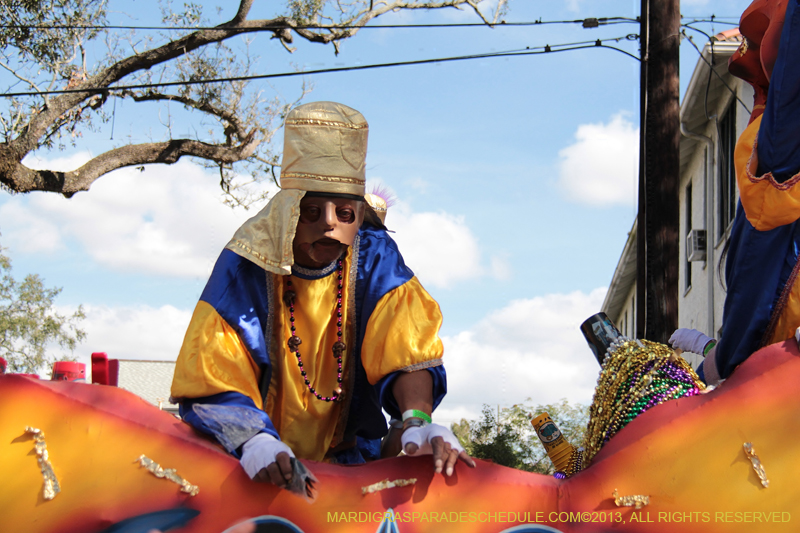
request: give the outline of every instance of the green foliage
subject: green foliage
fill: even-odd
[[[318,21],[318,18],[326,4],[326,0],[288,0],[287,7],[289,11],[289,17],[299,24],[312,24]]]
[[[175,26],[198,26],[202,21],[202,6],[194,3],[185,3],[183,5],[183,10],[173,10],[171,4],[167,5],[162,14],[162,20],[165,24],[169,24]]]
[[[95,26],[105,23],[106,7],[106,0],[0,0],[0,16],[5,24],[0,30],[0,47],[2,57],[10,64],[32,62],[40,69],[45,69],[65,79],[69,79],[76,66],[70,63],[75,57],[81,44],[97,35],[96,30],[83,28],[80,26]]]
[[[7,372],[34,373],[48,369],[57,359],[45,351],[55,344],[72,352],[79,342],[85,338],[85,332],[77,327],[78,322],[86,317],[81,307],[70,316],[60,314],[54,310],[54,299],[61,292],[61,288],[46,288],[41,278],[34,274],[26,276],[21,283],[11,276],[11,264],[9,258],[0,253],[0,334],[0,357],[5,358],[8,364]]]
[[[73,87],[83,82],[89,74],[86,69],[86,44],[100,36],[96,27],[106,22],[106,0],[0,0],[0,64],[10,77],[6,91],[30,90],[34,91]],[[0,140],[7,142],[25,133],[31,119],[38,116],[48,105],[48,99],[14,98],[4,99],[4,106],[0,106]],[[98,100],[95,95],[86,105],[71,109],[60,115],[37,141],[36,147],[53,148],[59,140],[58,146],[63,149],[66,142],[75,143],[82,133],[82,128],[92,129],[91,114],[84,109]]]
[[[498,464],[522,470],[552,475],[554,469],[530,422],[531,418],[545,412],[549,414],[566,439],[576,447],[582,444],[588,421],[588,407],[580,404],[570,404],[565,398],[557,403],[533,406],[529,397],[524,403],[495,410],[484,404],[480,420],[473,421],[462,420],[451,425],[451,429],[471,456],[477,458],[490,460]]]

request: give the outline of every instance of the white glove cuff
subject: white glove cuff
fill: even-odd
[[[259,433],[250,439],[243,445],[240,463],[247,474],[252,480],[264,468],[275,462],[278,454],[283,452],[287,453],[290,457],[294,457],[292,450],[285,444],[270,434],[264,433]]]
[[[706,347],[712,342],[716,342],[714,338],[709,337],[701,332],[693,329],[685,328],[680,328],[673,333],[668,342],[675,348],[700,355],[705,355]]]
[[[418,448],[414,453],[408,454],[413,456],[422,455],[428,455],[432,454],[432,448],[431,441],[436,437],[442,437],[445,443],[450,443],[451,448],[459,452],[465,451],[455,436],[450,430],[445,427],[438,424],[433,423],[422,427],[412,427],[407,429],[402,435],[401,440],[402,448],[405,449],[406,445],[410,443],[416,444]]]

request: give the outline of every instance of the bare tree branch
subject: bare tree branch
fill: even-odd
[[[171,164],[177,162],[182,156],[191,156],[231,164],[252,156],[260,141],[250,138],[238,145],[229,147],[213,145],[190,139],[174,139],[166,142],[127,145],[101,154],[74,171],[64,172],[31,169],[21,164],[16,165],[10,180],[2,179],[3,185],[17,192],[43,191],[61,193],[68,197],[80,191],[87,191],[94,181],[105,174],[120,168],[155,163]],[[0,146],[0,160],[4,159],[6,147]]]
[[[172,101],[177,102],[189,107],[219,118],[230,126],[238,138],[245,138],[253,132],[247,132],[243,122],[236,114],[229,109],[215,106],[208,102],[203,102],[190,98],[178,95],[164,94],[151,91],[143,94],[139,94],[128,91],[124,91],[122,94],[131,98],[136,102],[157,101]]]
[[[15,77],[21,81],[27,83],[35,92],[40,90],[36,83],[26,77],[21,76],[18,72],[13,69],[4,61],[0,61],[0,67],[4,69],[10,73]]]

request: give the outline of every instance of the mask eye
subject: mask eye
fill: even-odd
[[[353,209],[348,207],[346,208],[341,208],[337,209],[337,217],[339,221],[345,223],[349,224],[355,222],[355,213]]]
[[[321,211],[319,207],[315,205],[308,205],[304,206],[301,206],[300,213],[300,223],[313,223],[318,221],[321,213]]]

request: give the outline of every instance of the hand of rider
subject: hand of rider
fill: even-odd
[[[444,426],[432,423],[422,427],[409,427],[403,432],[401,441],[404,452],[409,456],[428,455],[433,455],[435,471],[437,473],[444,471],[448,476],[452,475],[456,461],[461,460],[473,469],[476,465],[463,448],[453,433]]]
[[[292,478],[292,472],[291,459],[294,455],[291,449],[285,444],[272,435],[265,433],[258,433],[244,444],[240,464],[251,479],[262,482],[271,483],[284,489]]]
[[[674,348],[693,353],[703,355],[707,345],[711,342],[716,342],[714,339],[694,329],[680,328],[673,333],[668,342]]]

